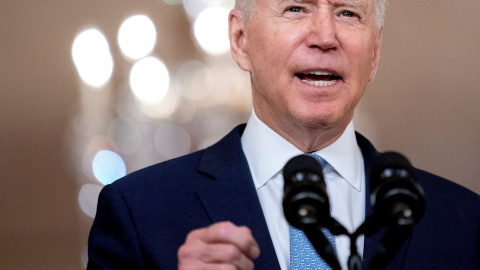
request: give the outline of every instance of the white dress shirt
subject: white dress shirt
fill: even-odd
[[[289,226],[283,213],[282,202],[284,182],[282,172],[283,167],[291,158],[304,153],[271,129],[260,120],[253,111],[241,139],[243,149],[247,159],[267,224],[280,265],[283,270],[289,269],[290,257]],[[353,123],[350,123],[342,135],[334,143],[315,153],[325,159],[329,165],[325,167],[323,171],[329,197],[331,211],[331,215],[345,227],[348,231],[353,232],[365,219],[365,178],[363,158],[356,141]],[[347,261],[350,254],[350,239],[345,236],[335,236],[337,254],[342,269],[347,269]],[[360,237],[357,242],[358,251],[361,256],[363,255],[363,237]]]

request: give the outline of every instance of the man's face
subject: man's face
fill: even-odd
[[[251,75],[254,107],[259,117],[269,125],[300,125],[313,128],[346,127],[353,117],[353,112],[368,84],[373,78],[378,63],[381,32],[376,26],[373,0],[256,0],[255,15],[243,24],[243,35],[237,39],[245,54],[234,54],[234,58],[242,69],[249,71]]]

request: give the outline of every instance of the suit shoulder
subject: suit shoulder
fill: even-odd
[[[480,203],[480,196],[474,192],[459,184],[452,181],[431,173],[418,169],[415,170],[420,184],[432,192],[443,196],[444,197],[461,198],[471,200],[476,203]]]
[[[179,194],[182,192],[192,192],[202,186],[210,184],[214,177],[211,172],[219,172],[229,166],[226,162],[242,151],[241,146],[240,137],[244,129],[245,125],[239,125],[217,143],[205,149],[173,159],[152,165],[129,174],[109,185],[108,189],[117,190],[121,193],[130,196],[144,197],[146,193],[153,196]]]
[[[424,190],[427,206],[430,209],[438,209],[439,215],[452,215],[459,218],[457,221],[464,219],[476,222],[480,225],[480,199],[480,195],[452,181],[422,170],[416,170],[417,177]]]
[[[153,188],[157,186],[162,186],[164,189],[177,187],[178,188],[188,188],[192,183],[192,179],[198,179],[198,175],[197,168],[203,155],[205,150],[201,150],[190,154],[169,160],[152,165],[131,173],[109,185],[120,190],[125,190],[131,192],[135,190],[143,190]]]

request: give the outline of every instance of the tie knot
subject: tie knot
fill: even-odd
[[[320,156],[316,154],[309,154],[313,157],[321,164],[322,169],[325,169],[328,164],[329,163]]]

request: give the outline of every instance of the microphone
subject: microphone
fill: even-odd
[[[326,223],[330,216],[330,208],[328,196],[321,166],[316,159],[308,155],[299,155],[288,161],[283,170],[284,184],[284,190],[283,207],[285,216],[288,222],[293,226],[298,228],[305,224],[317,224],[322,227],[325,227]]]
[[[425,202],[423,189],[417,181],[414,170],[410,163],[405,157],[398,153],[394,152],[386,152],[377,156],[372,165],[370,179],[371,203],[373,206],[373,213],[371,225],[376,230],[381,226],[385,226],[386,230],[377,247],[377,252],[372,259],[369,269],[384,269],[393,258],[407,238],[412,233],[413,225],[419,221],[423,215],[425,210]]]
[[[334,270],[340,270],[341,268],[336,255],[335,250],[323,233],[320,227],[329,228],[341,227],[341,225],[336,223],[330,215],[330,206],[327,192],[321,165],[314,157],[307,155],[301,155],[291,159],[284,167],[283,171],[284,181],[284,189],[283,206],[284,214],[288,222],[293,226],[303,231],[310,241],[317,252],[328,265]]]
[[[414,225],[420,220],[424,213],[425,209],[425,202],[423,189],[417,181],[413,167],[407,159],[399,153],[393,152],[385,152],[377,156],[372,165],[370,180],[371,202],[373,206],[374,214],[383,225],[388,226],[399,226]]]

